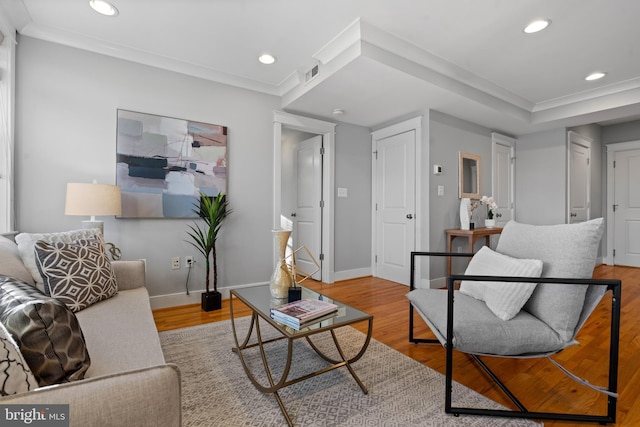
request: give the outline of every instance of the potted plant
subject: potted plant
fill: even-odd
[[[215,197],[210,197],[203,193],[200,193],[200,200],[194,204],[193,211],[205,222],[202,228],[198,221],[188,227],[192,230],[186,233],[193,239],[189,242],[205,257],[206,291],[202,294],[201,301],[201,306],[204,311],[209,311],[221,309],[221,295],[217,290],[217,260],[215,243],[224,219],[231,213],[231,209],[229,209],[225,194],[220,193]],[[210,291],[210,275],[211,259],[213,262],[213,291]]]
[[[494,214],[498,207],[494,200],[493,196],[482,196],[481,201],[480,199],[481,204],[487,205],[487,218],[485,221],[485,227],[490,228],[494,228],[495,224]]]

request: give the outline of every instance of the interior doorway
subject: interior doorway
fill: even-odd
[[[295,244],[302,243],[313,252],[320,252],[313,255],[321,266],[321,272],[313,278],[319,278],[326,283],[333,283],[334,279],[334,189],[334,156],[335,124],[279,111],[274,111],[274,128],[273,229],[292,228],[298,224],[298,204],[308,205],[317,204],[317,208],[304,212],[304,234],[299,230],[293,237]],[[302,161],[317,162],[309,168],[305,167],[305,176],[294,171],[294,155],[296,141]],[[316,196],[306,197],[302,200],[297,200],[294,196],[299,183],[301,189],[314,189],[321,194],[319,201]],[[305,149],[311,146],[317,147],[320,140],[322,153],[320,161],[314,152]],[[298,254],[299,259],[303,262],[307,261],[304,254]],[[310,215],[315,216],[312,222],[307,221]],[[283,157],[290,149],[292,156]],[[274,263],[277,256],[274,249]],[[288,140],[293,140],[290,148]]]
[[[636,267],[640,267],[640,140],[606,145],[607,153],[607,256],[605,262],[610,265],[622,265]]]
[[[421,118],[415,118],[372,132],[372,275],[409,286],[410,274],[410,253],[419,249],[420,223],[420,180],[417,179],[419,168],[421,132]],[[419,265],[416,269],[417,277],[421,277]]]
[[[292,230],[291,241],[291,250],[305,246],[309,251],[299,251],[296,255],[296,268],[303,274],[311,274],[314,280],[322,281],[322,272],[317,270],[316,262],[321,264],[322,244],[322,188],[323,136],[284,127],[282,131],[282,172],[281,187],[282,191],[281,226]]]

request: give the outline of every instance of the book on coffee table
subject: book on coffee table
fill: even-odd
[[[295,328],[299,328],[304,324],[334,312],[338,310],[338,306],[329,302],[313,299],[303,299],[271,308],[270,315],[274,320]]]

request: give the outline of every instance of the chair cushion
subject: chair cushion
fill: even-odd
[[[22,355],[17,345],[5,327],[0,322],[0,395],[4,396],[26,392],[37,388],[38,384]]]
[[[496,282],[462,281],[460,288],[460,292],[485,302],[489,309],[501,320],[510,320],[520,311],[535,289],[536,283]],[[536,277],[540,277],[543,266],[542,261],[530,259],[518,259],[497,253],[485,245],[473,256],[465,273],[466,275],[491,276]]]
[[[44,283],[37,266],[35,258],[35,242],[41,240],[49,243],[58,242],[69,243],[81,239],[89,239],[101,234],[99,229],[80,229],[63,232],[49,233],[19,233],[15,238],[22,261],[34,280],[36,287],[46,294]]]
[[[493,314],[485,303],[455,290],[453,337],[454,348],[460,351],[475,354],[510,356],[518,355],[526,357],[528,355],[552,354],[564,348],[569,344],[560,339],[553,329],[529,313],[521,311],[508,322],[503,321]],[[446,341],[447,309],[447,291],[439,289],[415,289],[407,295],[412,304],[427,323],[443,345]]]
[[[0,321],[12,335],[40,386],[82,379],[90,365],[90,360],[83,335],[75,315],[62,303],[53,298],[46,296],[34,287],[5,276],[0,276]]]
[[[516,258],[524,258],[539,259],[543,261],[542,277],[571,278],[591,278],[595,264],[599,245],[604,229],[604,220],[600,218],[581,223],[544,226],[527,225],[511,221],[505,225],[496,248],[497,252]],[[587,286],[547,284],[540,283],[536,288],[523,309],[545,322],[555,330],[563,340],[568,341],[573,338],[584,303]]]
[[[50,243],[39,241],[35,243],[37,265],[41,273],[48,294],[64,303],[72,312],[77,312],[93,304],[113,296],[118,291],[115,275],[108,256],[105,251],[101,237],[94,239],[83,239],[70,243]]]

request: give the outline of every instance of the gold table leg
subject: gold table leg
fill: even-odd
[[[232,349],[239,357],[244,370],[247,376],[256,388],[262,392],[272,394],[276,400],[287,422],[288,426],[292,427],[293,423],[278,392],[280,389],[344,366],[348,369],[354,379],[362,390],[364,394],[368,394],[368,390],[350,365],[360,359],[369,345],[372,333],[373,318],[368,319],[368,333],[362,347],[356,355],[350,359],[346,359],[344,352],[333,329],[329,331],[341,359],[337,360],[329,357],[312,342],[308,334],[304,337],[317,354],[333,365],[322,369],[287,381],[291,366],[293,353],[293,342],[295,338],[279,337],[263,341],[260,326],[260,318],[254,311],[248,331],[242,343],[239,341],[233,313],[233,293],[230,298],[230,309],[232,328],[236,347]],[[275,382],[269,367],[264,345],[268,343],[287,338],[287,358],[283,372],[279,380]],[[260,350],[261,360],[270,386],[265,386],[258,382],[253,372],[247,364],[244,358],[243,351],[257,346]],[[253,344],[248,344],[255,328],[257,342]]]

